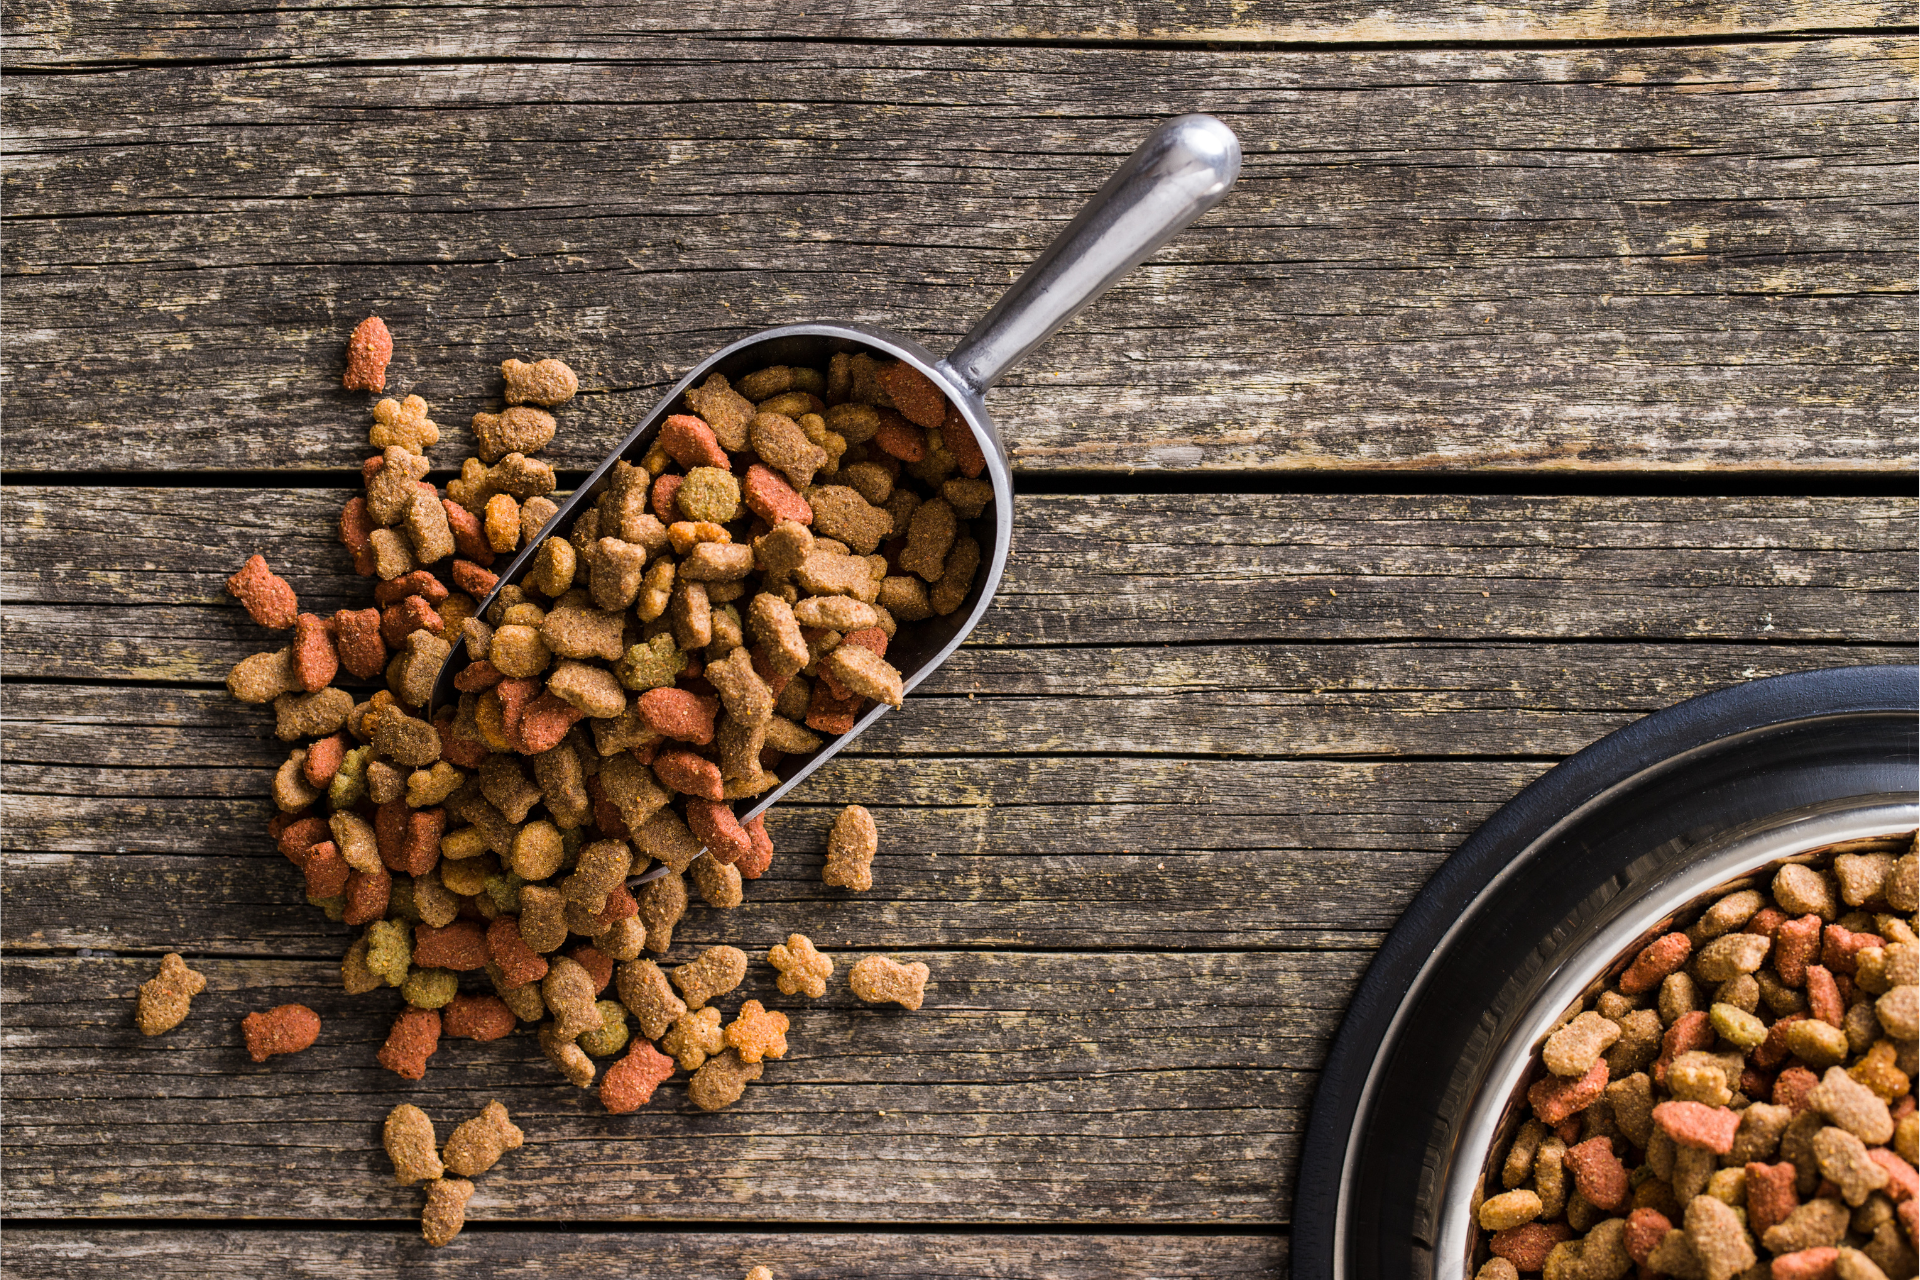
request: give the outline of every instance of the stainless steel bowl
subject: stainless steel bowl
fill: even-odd
[[[1913,829],[1920,800],[1920,669],[1859,666],[1776,677],[1697,698],[1641,720],[1576,755],[1532,784],[1463,844],[1412,903],[1361,982],[1322,1072],[1296,1177],[1290,1259],[1295,1276],[1369,1280],[1450,1280],[1470,1273],[1472,1234],[1465,1209],[1541,1036],[1578,996],[1602,978],[1617,955],[1688,903],[1723,883],[1830,844]]]
[[[1433,1251],[1435,1280],[1466,1280],[1486,1258],[1477,1256],[1473,1212],[1477,1188],[1492,1196],[1504,1188],[1485,1181],[1489,1155],[1505,1149],[1529,1113],[1524,1090],[1543,1073],[1535,1051],[1577,1003],[1592,1001],[1653,938],[1691,922],[1700,910],[1728,892],[1766,886],[1781,866],[1849,852],[1905,852],[1920,821],[1920,803],[1848,798],[1772,816],[1687,850],[1658,878],[1634,894],[1616,896],[1610,918],[1603,914],[1504,1029],[1497,1047],[1487,1055],[1487,1069],[1458,1126],[1458,1153],[1438,1198]]]

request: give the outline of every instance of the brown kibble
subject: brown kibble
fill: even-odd
[[[764,1071],[764,1063],[744,1064],[735,1051],[727,1050],[709,1058],[689,1083],[688,1098],[704,1111],[717,1111],[739,1100],[744,1093],[747,1083],[760,1078]]]
[[[558,359],[545,358],[529,364],[510,357],[502,363],[501,370],[505,384],[505,399],[510,406],[531,403],[551,408],[571,399],[578,391],[578,377],[571,368]]]
[[[446,1168],[463,1177],[473,1178],[493,1167],[505,1152],[522,1147],[524,1140],[523,1131],[511,1123],[506,1108],[497,1101],[490,1101],[480,1113],[459,1125],[447,1140],[444,1151]]]
[[[442,1177],[426,1184],[428,1199],[422,1215],[422,1236],[430,1246],[439,1247],[450,1243],[464,1227],[466,1206],[474,1192],[474,1184],[463,1179]]]
[[[190,999],[206,989],[205,977],[189,968],[178,953],[168,953],[163,958],[156,976],[139,986],[136,1007],[136,1025],[143,1035],[152,1036],[162,1034],[178,1026],[190,1012]]]
[[[375,315],[362,320],[351,333],[347,347],[347,360],[342,382],[344,389],[375,392],[384,391],[385,372],[394,350],[391,334],[381,318]]]
[[[263,555],[255,554],[247,560],[241,569],[227,579],[226,590],[241,602],[255,622],[264,627],[277,630],[293,627],[299,614],[297,597],[288,582],[272,573]]]
[[[882,956],[869,956],[856,963],[849,973],[849,985],[856,997],[867,1003],[895,1002],[909,1010],[917,1010],[922,1006],[925,985],[931,975],[928,966],[920,961],[904,965]]]
[[[764,1058],[783,1058],[787,1050],[785,1035],[790,1022],[784,1013],[767,1011],[759,1000],[747,1000],[742,1005],[734,1021],[726,1027],[724,1034],[725,1045],[738,1053],[744,1063],[758,1063]]]
[[[871,867],[878,848],[877,827],[869,811],[862,806],[850,804],[837,817],[829,838],[826,862],[822,872],[822,880],[826,884],[858,891],[870,889],[873,883]]]
[[[936,583],[945,576],[947,558],[957,535],[957,519],[953,507],[943,499],[937,498],[919,505],[909,523],[908,544],[899,557],[900,567],[930,583]]]
[[[736,947],[722,945],[708,948],[694,960],[673,970],[670,977],[690,1009],[698,1010],[711,1001],[733,990],[746,977],[747,955]]]
[[[678,1017],[687,1012],[686,1006],[673,991],[665,974],[651,960],[636,960],[620,964],[616,970],[615,987],[620,1000],[635,1017],[644,1036],[650,1040],[660,1039]]]
[[[565,956],[556,956],[551,960],[548,975],[541,981],[541,992],[545,1003],[556,1019],[555,1034],[570,1041],[603,1025],[595,1006],[597,994],[592,976],[577,962]]]
[[[255,1063],[265,1062],[269,1056],[301,1052],[313,1044],[320,1030],[320,1019],[310,1008],[299,1004],[285,1004],[263,1013],[251,1013],[242,1018],[242,1032],[250,1056]]]

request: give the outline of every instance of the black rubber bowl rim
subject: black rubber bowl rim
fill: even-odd
[[[1373,1063],[1410,986],[1463,911],[1512,860],[1589,800],[1664,761],[1727,737],[1790,722],[1841,715],[1915,710],[1920,666],[1888,665],[1830,668],[1765,678],[1693,698],[1649,715],[1593,743],[1541,776],[1492,816],[1443,863],[1392,929],[1356,990],[1320,1073],[1298,1162],[1289,1242],[1290,1270],[1294,1277],[1328,1277],[1335,1274],[1335,1224],[1349,1139]]]

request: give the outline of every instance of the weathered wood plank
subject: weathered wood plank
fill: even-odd
[[[1541,761],[1367,763],[1003,757],[989,760],[838,759],[805,784],[769,818],[779,857],[740,913],[695,912],[686,939],[722,942],[749,917],[776,942],[791,928],[837,938],[850,926],[891,945],[1212,946],[1373,946],[1430,872],[1470,831],[1549,766]],[[0,808],[8,832],[7,945],[163,949],[182,946],[245,953],[337,954],[346,931],[327,928],[304,903],[296,879],[265,838],[267,774],[231,774],[234,796],[224,799],[32,794],[9,786]],[[884,836],[876,888],[853,899],[818,883],[826,835],[837,808],[853,802],[873,808]],[[68,896],[101,906],[92,921],[78,917]],[[206,788],[185,770],[165,786]]]
[[[962,648],[899,712],[878,722],[856,745],[859,755],[1146,754],[1253,756],[1536,756],[1569,754],[1650,711],[1739,681],[1822,667],[1911,661],[1911,647],[1793,645],[1423,644],[1198,645],[1170,647]],[[261,768],[277,763],[286,749],[271,734],[271,718],[215,689],[13,683],[0,710],[6,764],[140,771],[161,761],[192,760],[198,769]],[[131,774],[116,790],[140,791]],[[23,786],[30,775],[16,771],[10,782]]]
[[[454,1248],[432,1251],[410,1230],[118,1230],[105,1226],[9,1231],[7,1271],[21,1280],[88,1280],[137,1274],[155,1280],[201,1280],[205,1277],[271,1274],[293,1280],[386,1280],[400,1273],[426,1280],[466,1280],[477,1273],[506,1280],[601,1280],[610,1275],[674,1276],[687,1280],[736,1280],[753,1265],[768,1265],[781,1280],[912,1280],[936,1274],[956,1280],[1006,1280],[1043,1274],[1061,1280],[1108,1280],[1115,1276],[1205,1280],[1276,1280],[1286,1274],[1287,1242],[1283,1235],[1113,1235],[1009,1232],[977,1234],[908,1233],[903,1231],[782,1233],[775,1231],[659,1232],[607,1230],[602,1232],[494,1231],[473,1220]]]
[[[238,0],[171,8],[111,0],[73,6],[34,0],[8,8],[6,68],[246,59],[282,62],[491,58],[533,61],[647,57],[657,42],[689,35],[788,42],[820,39],[1065,42],[1088,41],[1354,42],[1646,39],[1912,26],[1913,9],[1897,0],[1832,0],[1813,10],[1776,0],[1738,5],[1697,0],[1631,0],[1598,8],[1572,0],[1489,7],[1452,0],[1405,0],[1361,10],[1327,0],[1282,4],[1269,0],[1207,0],[1178,4],[1160,0],[979,0],[910,13],[868,0],[791,0],[707,9],[601,0],[563,6],[438,4],[391,9],[353,4],[267,12]]]
[[[378,1121],[401,1095],[450,1120],[498,1096],[530,1135],[528,1144],[483,1178],[474,1216],[496,1220],[657,1219],[817,1221],[1247,1223],[1284,1222],[1292,1157],[1317,1063],[1365,957],[1348,953],[1081,955],[931,952],[924,957],[937,975],[926,1008],[900,1017],[854,1003],[841,989],[798,1009],[755,969],[734,998],[759,998],[790,1010],[792,1050],[736,1108],[706,1117],[689,1108],[683,1083],[664,1085],[653,1106],[627,1117],[607,1117],[592,1096],[560,1083],[524,1034],[488,1045],[448,1042],[421,1084],[405,1088],[370,1061],[386,1027],[375,997],[347,998],[323,965],[301,962],[203,961],[210,986],[183,1027],[147,1042],[132,1028],[129,993],[154,962],[78,957],[7,962],[4,1180],[10,1213],[25,1215],[401,1218],[417,1210],[417,1192],[393,1187],[378,1145]],[[257,1068],[245,1060],[236,1026],[242,1012],[294,999],[310,1004],[324,1021],[317,1046]]]
[[[1019,467],[1032,470],[1421,468],[1902,470],[1913,465],[1913,41],[1895,38],[1654,49],[1321,53],[913,48],[692,41],[628,64],[167,68],[9,84],[10,222],[9,467],[30,469],[343,467],[358,453],[363,403],[336,387],[345,330],[370,309],[388,316],[401,344],[394,384],[429,395],[458,448],[502,355],[536,349],[566,355],[585,379],[556,457],[585,466],[639,419],[671,377],[722,342],[767,323],[837,316],[896,326],[944,348],[1156,119],[1194,106],[1219,111],[1243,133],[1249,164],[1232,199],[1068,330],[994,397]]]
[[[974,644],[1188,644],[1233,641],[1602,639],[1912,643],[1916,504],[1911,499],[1137,494],[1028,496],[1017,500],[1014,552],[996,604],[974,635]],[[11,604],[0,625],[7,676],[221,681],[231,664],[271,642],[224,593],[224,577],[255,551],[263,552],[316,612],[365,602],[368,584],[353,578],[333,531],[345,491],[8,487],[0,496],[0,530],[11,550],[0,584]]]

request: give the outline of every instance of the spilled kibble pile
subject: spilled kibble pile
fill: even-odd
[[[1541,1047],[1544,1074],[1526,1093],[1531,1116],[1489,1172],[1476,1210],[1482,1246],[1479,1280],[1514,1280],[1521,1273],[1542,1272],[1546,1280],[1617,1280],[1630,1274],[1700,1280],[1905,1280],[1916,1273],[1916,1035],[1920,1033],[1914,923],[1918,858],[1851,852],[1781,867],[1766,889],[1745,888],[1714,900],[1688,927],[1651,940],[1589,1007],[1577,1008]]]
[[[270,707],[289,754],[274,776],[271,834],[317,908],[359,930],[340,966],[349,993],[397,989],[404,1003],[376,1057],[402,1080],[421,1080],[445,1039],[498,1040],[524,1027],[558,1074],[620,1114],[642,1107],[677,1069],[689,1072],[688,1097],[702,1111],[728,1107],[788,1049],[789,1016],[748,999],[729,1018],[717,1004],[745,980],[750,957],[726,945],[662,968],[692,891],[713,908],[735,908],[776,852],[762,820],[740,823],[731,804],[774,788],[782,760],[815,751],[876,703],[901,704],[903,678],[885,657],[900,628],[959,609],[977,576],[982,548],[971,527],[993,499],[977,442],[931,381],[909,366],[854,353],[822,369],[774,367],[692,388],[639,463],[617,462],[599,499],[537,547],[524,582],[499,588],[493,566],[536,540],[558,513],[553,469],[539,459],[579,381],[562,361],[503,362],[504,408],[473,416],[476,450],[443,492],[427,478],[440,431],[420,395],[374,404],[362,493],[345,504],[338,531],[359,575],[375,580],[371,605],[322,617],[301,611],[293,588],[255,554],[226,584],[256,622],[292,639],[235,665],[227,684],[237,699]],[[401,1106],[388,1121],[387,1145],[403,1183],[426,1182],[425,1235],[438,1245],[459,1232],[473,1176],[499,1156],[466,1159],[468,1121],[438,1155],[425,1114]],[[879,831],[866,809],[850,805],[834,824],[823,880],[854,891],[871,888]],[[858,999],[919,1009],[929,970],[869,956],[847,975]],[[836,965],[797,932],[766,954],[783,996],[823,997]],[[249,1016],[244,1037],[256,1061],[311,1045],[319,1020],[297,1004]],[[175,1026],[203,984],[173,956],[139,1001],[141,1030]],[[380,391],[394,346],[384,324],[372,318],[354,330],[346,385]],[[455,703],[428,711],[434,682],[457,644],[467,648]],[[521,1142],[502,1110],[489,1122],[505,1151]]]

